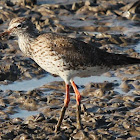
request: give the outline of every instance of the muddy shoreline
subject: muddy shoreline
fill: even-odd
[[[54,77],[40,68],[35,62],[22,54],[18,47],[18,44],[16,38],[12,37],[7,41],[0,39],[0,123],[0,139],[5,140],[28,140],[65,140],[70,139],[74,140],[78,139],[85,140],[136,140],[140,139],[140,65],[136,65],[118,69],[115,71],[110,71],[97,78],[104,79],[97,82],[94,77],[88,80],[76,79],[82,96],[82,104],[81,106],[82,112],[81,119],[82,117],[83,130],[76,130],[76,118],[75,114],[76,106],[75,96],[71,87],[71,101],[61,128],[60,132],[54,134],[55,125],[56,125],[65,95],[65,89],[64,82],[60,79]],[[14,17],[23,16],[30,17],[40,32],[53,32],[81,40],[112,53],[116,53],[125,54],[132,57],[140,58],[140,5],[140,1],[126,0],[119,1],[117,0],[74,1],[56,1],[45,3],[32,3],[32,1],[24,3],[16,3],[16,1],[2,1],[0,3],[0,32],[4,31],[8,26],[9,21]],[[26,85],[22,84],[23,88],[21,90],[12,89],[12,83],[15,87],[20,85],[20,83],[28,81],[31,81],[33,88],[26,88]],[[42,84],[41,86],[37,82],[37,78]],[[2,85],[9,86],[8,89]],[[113,80],[107,80],[110,78],[115,79]]]

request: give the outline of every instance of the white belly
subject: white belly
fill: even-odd
[[[65,62],[62,59],[56,60],[56,56],[55,58],[51,57],[51,59],[50,59],[46,57],[46,59],[38,57],[35,57],[34,59],[37,64],[42,68],[48,72],[52,74],[54,74],[60,76],[66,83],[70,83],[68,82],[75,77],[85,77],[97,75],[100,75],[108,71],[110,69],[107,67],[96,66],[94,67],[89,67],[84,70],[82,68],[77,70],[67,69]]]

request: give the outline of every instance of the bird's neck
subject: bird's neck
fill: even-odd
[[[32,52],[30,48],[31,44],[39,34],[38,32],[33,32],[35,33],[32,32],[30,33],[25,33],[18,35],[18,42],[20,50],[27,56],[32,58]]]

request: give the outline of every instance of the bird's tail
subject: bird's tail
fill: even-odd
[[[122,67],[136,64],[140,64],[140,59],[139,58],[135,58],[129,57],[125,55],[121,54],[110,54],[112,55],[111,58],[113,59],[108,59],[107,61],[108,65],[112,66],[116,66],[118,69],[118,67]],[[110,55],[106,56],[109,57],[110,57]]]
[[[127,57],[128,64],[140,64],[140,59],[136,58]]]

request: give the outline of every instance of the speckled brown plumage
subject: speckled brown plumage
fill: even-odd
[[[81,41],[75,39],[60,35],[52,33],[46,33],[48,34],[43,34],[37,38],[34,42],[34,44],[32,47],[32,49],[39,45],[40,43],[42,39],[42,42],[46,42],[46,46],[44,47],[41,45],[40,44],[38,51],[37,51],[32,52],[35,54],[42,50],[46,50],[50,49],[50,51],[54,51],[57,53],[55,54],[51,53],[50,55],[53,56],[51,55],[61,54],[61,58],[63,58],[66,62],[68,66],[68,69],[77,69],[77,70],[81,68],[99,66],[105,66],[111,68],[120,67],[123,65],[135,64],[140,63],[140,60],[135,58],[126,57],[126,55],[118,54],[114,54],[108,53],[96,47]]]
[[[6,34],[13,34],[17,36],[18,36],[18,40],[19,46],[22,52],[26,55],[33,59],[37,64],[45,70],[53,74],[58,75],[65,81],[66,85],[66,97],[64,101],[64,106],[61,113],[56,129],[56,131],[59,130],[62,121],[67,107],[70,100],[69,91],[69,84],[71,83],[72,86],[76,95],[77,107],[77,128],[81,128],[80,113],[80,99],[81,97],[79,92],[73,80],[73,78],[77,76],[82,77],[84,77],[94,75],[99,75],[110,70],[120,67],[132,64],[140,64],[140,59],[132,58],[124,56],[126,55],[108,53],[100,49],[93,45],[90,45],[84,42],[64,36],[52,33],[46,33],[40,34],[31,21],[25,18],[17,17],[19,18],[15,18],[10,22],[8,30],[4,33],[0,35],[3,36]]]

